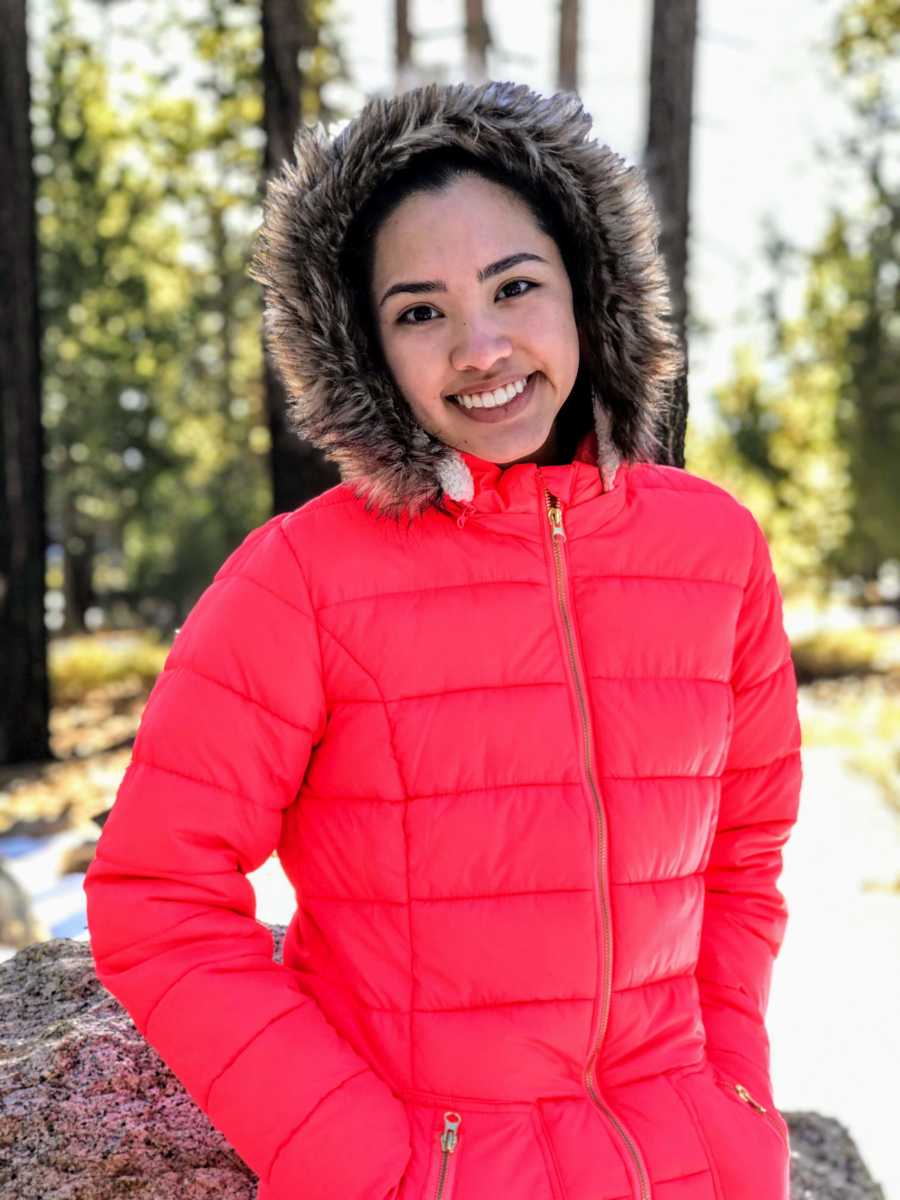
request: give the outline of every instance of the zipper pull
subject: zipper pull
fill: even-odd
[[[457,518],[456,523],[458,528],[463,529],[468,519],[476,510],[475,505],[467,501],[460,502],[461,511]]]
[[[757,1110],[763,1113],[767,1111],[766,1107],[762,1105],[753,1098],[745,1087],[739,1083],[734,1084],[735,1089],[741,1097],[744,1100]]]
[[[458,1142],[458,1136],[457,1132],[458,1128],[461,1123],[461,1117],[458,1113],[452,1112],[444,1112],[444,1128],[441,1137],[441,1142],[442,1150],[451,1153],[455,1150]]]
[[[552,504],[548,508],[548,517],[550,521],[552,533],[553,537],[560,537],[567,541],[563,526],[562,508],[556,497],[549,493],[547,494]]]

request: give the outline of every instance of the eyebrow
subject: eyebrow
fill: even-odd
[[[477,278],[480,283],[524,261],[535,261],[547,264],[547,260],[534,253],[528,252],[517,252],[490,264],[478,272]],[[439,280],[413,282],[401,282],[394,284],[386,290],[379,303],[379,309],[389,297],[398,293],[407,293],[418,294],[436,292],[444,292],[448,291],[446,282]]]

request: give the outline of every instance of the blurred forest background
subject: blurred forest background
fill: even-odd
[[[42,815],[21,811],[36,763],[61,765],[128,748],[136,716],[177,628],[222,561],[250,528],[338,482],[335,469],[285,431],[283,395],[262,354],[260,294],[246,270],[268,177],[287,155],[297,121],[338,128],[354,114],[339,98],[352,77],[333,0],[214,0],[146,5],[133,35],[145,52],[126,103],[112,95],[107,45],[117,0],[41,0],[40,42],[33,10],[20,38],[2,34],[6,120],[19,136],[8,139],[2,177],[18,181],[6,199],[4,256],[11,272],[2,296],[4,488],[0,492],[0,644],[10,685],[0,715],[0,824]],[[844,160],[862,183],[863,204],[834,195],[821,241],[803,251],[773,232],[758,248],[771,262],[775,282],[761,298],[770,340],[764,356],[734,327],[732,369],[704,398],[715,419],[692,425],[684,386],[686,430],[672,432],[672,462],[718,481],[751,506],[767,532],[789,613],[806,615],[794,644],[799,681],[822,683],[834,719],[818,718],[858,742],[859,755],[900,812],[900,628],[900,188],[898,182],[900,7],[897,0],[848,0],[827,32],[830,70],[853,118],[852,132],[820,151]],[[661,213],[676,316],[687,345],[704,331],[688,304],[689,170],[696,4],[653,4],[645,166]],[[487,79],[495,49],[482,0],[468,0],[454,16],[466,53],[460,70],[420,67],[409,4],[397,0],[390,29],[396,89],[442,77]],[[577,90],[591,58],[579,49],[579,0],[559,3],[556,87]],[[784,316],[778,279],[789,267],[805,279],[801,313]],[[161,47],[175,28],[193,48],[193,85]],[[108,781],[97,795],[76,770],[78,808],[109,806]],[[85,34],[85,13],[94,13],[93,37]]]
[[[17,38],[8,26],[1,37],[6,122],[17,135],[6,141],[4,239],[2,422],[4,486],[0,493],[0,651],[9,685],[0,715],[0,820],[7,828],[23,818],[24,785],[34,782],[35,764],[64,765],[128,747],[137,713],[177,628],[224,558],[253,526],[337,482],[336,471],[285,431],[283,395],[262,354],[260,295],[246,270],[268,177],[286,155],[298,120],[337,128],[354,114],[334,98],[352,77],[333,0],[202,0],[192,5],[149,3],[134,35],[146,52],[127,104],[111,96],[107,40],[117,0],[41,0],[41,40]],[[900,188],[898,184],[900,5],[896,0],[848,0],[828,33],[830,69],[853,117],[852,136],[833,139],[826,152],[847,162],[863,185],[864,204],[833,196],[822,240],[804,251],[774,235],[758,247],[775,271],[803,271],[802,313],[784,316],[777,282],[760,298],[770,329],[765,357],[734,328],[733,367],[706,398],[715,421],[687,426],[683,449],[673,433],[673,461],[726,486],[753,508],[767,532],[789,613],[830,614],[793,640],[799,681],[823,683],[839,726],[898,808],[900,610]],[[687,303],[691,79],[697,33],[695,4],[654,4],[645,165],[661,212],[677,318],[688,344],[703,332]],[[494,49],[482,0],[468,0],[453,17],[466,49],[459,78],[487,79]],[[577,90],[590,56],[578,53],[579,0],[559,4],[556,87]],[[418,66],[409,5],[398,0],[393,10],[394,88],[410,86],[444,73]],[[177,27],[193,49],[196,84],[184,91],[182,72],[160,47]],[[109,806],[108,781],[98,797],[77,771],[79,808]],[[87,37],[77,14],[93,10],[101,36]]]
[[[263,355],[260,294],[246,271],[268,178],[287,155],[298,121],[337,130],[356,110],[345,100],[355,75],[335,0],[161,0],[144,4],[131,33],[144,52],[126,100],[112,92],[109,43],[120,0],[4,0],[0,55],[4,134],[0,151],[0,676],[0,957],[47,936],[85,936],[80,880],[127,763],[141,710],[176,630],[223,560],[251,528],[338,482],[336,471],[286,432],[282,392]],[[722,484],[754,510],[768,536],[783,593],[799,683],[807,770],[816,779],[816,748],[839,748],[842,804],[852,777],[868,782],[884,817],[900,826],[900,0],[848,0],[824,26],[823,70],[846,107],[849,131],[821,147],[856,185],[830,197],[822,234],[812,246],[792,245],[773,223],[754,251],[768,260],[773,282],[758,298],[768,341],[762,350],[737,323],[732,327],[731,366],[701,398],[682,380],[683,427],[669,431],[671,462]],[[648,0],[647,122],[642,159],[660,212],[677,322],[689,350],[708,331],[690,303],[692,89],[701,8],[694,0]],[[383,36],[392,45],[392,77],[383,94],[434,79],[514,78],[533,85],[530,65],[499,54],[485,0],[445,7],[462,56],[427,68],[409,0],[394,0]],[[582,37],[587,0],[547,0],[555,19],[555,89],[604,89]],[[892,934],[900,935],[900,863],[893,857],[875,888],[890,897]],[[190,45],[191,83],[169,49],[173,29]],[[785,311],[787,274],[802,280],[800,311]],[[702,401],[710,420],[691,421],[691,401]],[[760,53],[779,30],[761,28]],[[757,232],[735,227],[734,237],[746,244]],[[873,1122],[893,1111],[883,1100]]]
[[[338,482],[335,469],[285,431],[283,395],[262,354],[260,294],[245,272],[268,177],[286,155],[298,120],[337,128],[354,114],[339,99],[352,77],[333,0],[208,0],[147,4],[134,34],[145,54],[126,103],[111,94],[107,43],[118,0],[33,0],[43,20],[31,13],[27,77],[25,38],[2,33],[6,120],[19,136],[8,139],[2,177],[18,181],[6,199],[4,253],[12,282],[2,296],[4,488],[0,492],[1,652],[9,687],[0,715],[0,765],[37,761],[100,749],[112,726],[71,706],[113,684],[111,717],[130,694],[138,700],[160,668],[171,636],[225,557],[250,528]],[[840,621],[806,621],[794,647],[800,681],[851,679],[839,695],[858,708],[862,680],[879,747],[872,765],[897,804],[899,610],[900,604],[900,189],[897,182],[900,26],[899,0],[848,0],[827,32],[831,74],[853,116],[852,135],[834,139],[823,152],[844,160],[862,184],[863,204],[833,195],[823,237],[812,249],[800,249],[773,232],[758,248],[772,262],[774,284],[759,300],[767,315],[769,343],[764,356],[734,328],[732,368],[704,398],[715,420],[673,433],[673,462],[722,483],[753,508],[767,532],[787,605],[794,612],[840,614]],[[660,210],[677,320],[688,344],[703,333],[687,302],[690,143],[696,3],[653,5],[645,166]],[[486,79],[495,49],[483,0],[469,0],[450,18],[466,49],[457,77]],[[407,0],[396,0],[391,30],[396,89],[449,73],[417,65],[417,41]],[[559,3],[556,87],[577,90],[591,58],[579,49],[579,0]],[[789,268],[805,279],[801,314],[783,315],[778,279]],[[193,50],[193,86],[161,47],[176,27]],[[77,14],[97,16],[90,38]]]

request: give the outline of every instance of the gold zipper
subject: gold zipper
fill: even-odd
[[[725,1084],[735,1090],[741,1099],[761,1114],[766,1114],[766,1121],[783,1143],[788,1140],[783,1129],[778,1125],[774,1114],[768,1115],[769,1111],[766,1106],[757,1101],[743,1084],[733,1081],[724,1080]]]
[[[733,1086],[742,1099],[748,1103],[758,1111],[765,1114],[767,1111],[766,1107],[756,1101],[745,1087],[742,1084],[734,1082]]]
[[[437,1189],[434,1200],[442,1200],[449,1161],[449,1156],[457,1149],[458,1139],[458,1129],[461,1123],[461,1116],[455,1112],[446,1112],[443,1114],[444,1120],[444,1127],[441,1136],[442,1157],[438,1176]]]
[[[607,1022],[611,987],[611,940],[609,912],[603,885],[604,866],[606,859],[605,825],[602,806],[592,772],[592,736],[589,713],[582,688],[573,634],[566,599],[566,584],[564,578],[564,559],[561,543],[567,541],[563,523],[563,512],[560,500],[545,488],[544,492],[551,529],[551,544],[555,563],[558,596],[567,636],[570,661],[581,715],[584,738],[586,772],[593,796],[597,815],[600,864],[600,894],[603,934],[603,973],[604,983],[600,1029],[584,1072],[584,1080],[587,1091],[598,1108],[603,1112],[618,1131],[633,1158],[639,1177],[642,1200],[651,1200],[649,1178],[636,1145],[620,1121],[600,1098],[592,1072],[605,1032]]]

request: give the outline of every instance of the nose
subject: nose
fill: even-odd
[[[464,323],[450,357],[453,370],[460,373],[470,370],[487,372],[496,364],[509,357],[512,352],[512,346],[509,337],[492,327],[489,321],[470,320]]]

